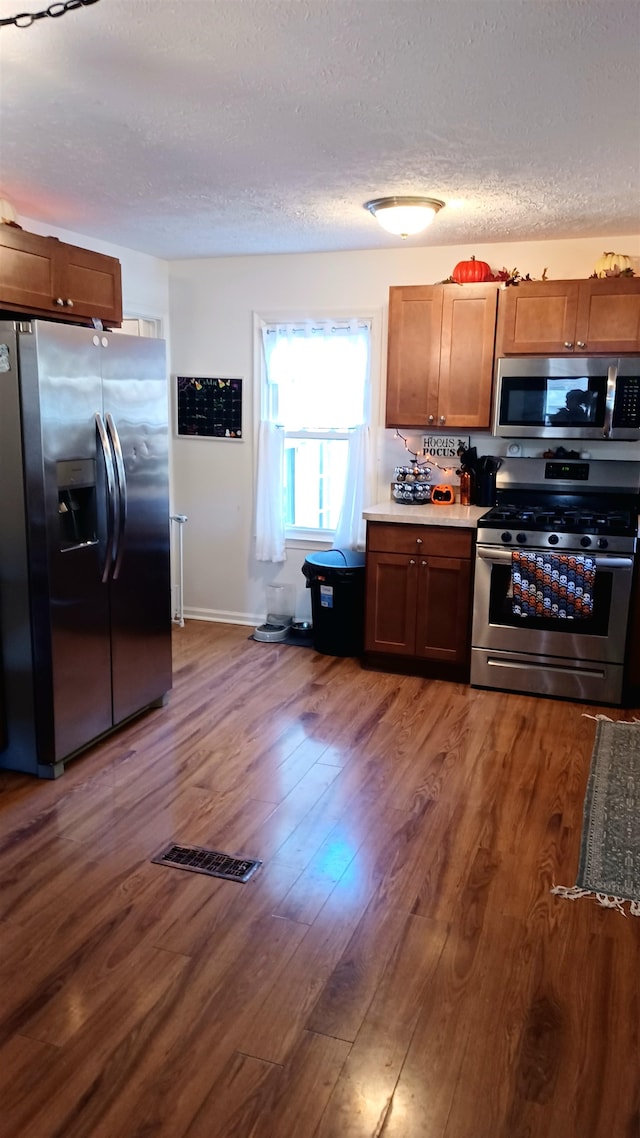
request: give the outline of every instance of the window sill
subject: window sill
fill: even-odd
[[[287,532],[285,539],[285,544],[287,548],[295,549],[298,548],[309,548],[328,549],[333,547],[335,535],[334,532],[311,530],[304,531],[299,530]]]

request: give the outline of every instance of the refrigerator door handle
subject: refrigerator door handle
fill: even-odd
[[[115,491],[115,473],[113,457],[108,436],[100,413],[96,411],[95,416],[96,428],[102,451],[105,469],[107,492],[107,535],[105,559],[101,579],[103,584],[108,582],[114,555],[116,502]]]
[[[110,413],[106,413],[106,420],[107,428],[115,459],[115,465],[119,502],[119,512],[118,529],[113,577],[114,581],[118,578],[124,555],[124,539],[126,527],[128,503],[126,474],[121,443],[116,425]]]

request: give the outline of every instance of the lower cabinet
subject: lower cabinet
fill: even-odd
[[[412,661],[424,665],[431,661],[430,675],[438,674],[438,666],[443,677],[467,678],[469,669],[473,531],[456,528],[373,522],[368,524],[366,576],[365,654],[373,665],[383,657],[395,657],[406,666]]]

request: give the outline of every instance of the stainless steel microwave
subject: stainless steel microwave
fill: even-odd
[[[495,390],[493,432],[496,436],[526,438],[640,440],[640,356],[547,358],[518,356],[498,359]]]

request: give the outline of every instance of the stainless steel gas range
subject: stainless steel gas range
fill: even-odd
[[[618,705],[622,702],[624,662],[640,503],[640,463],[621,461],[591,461],[555,459],[505,459],[497,475],[497,504],[478,520],[471,663],[471,685]]]

